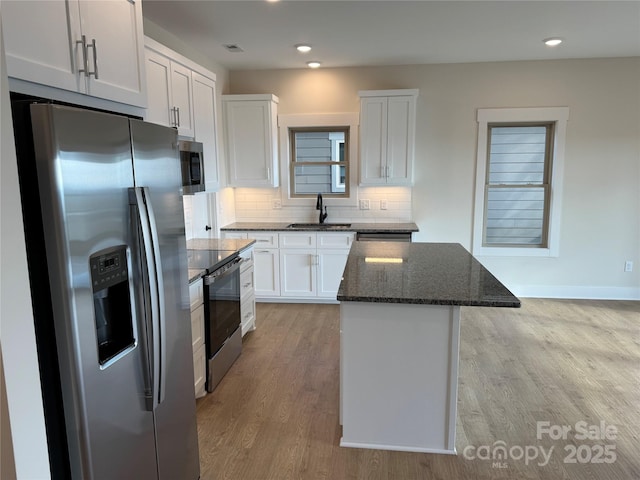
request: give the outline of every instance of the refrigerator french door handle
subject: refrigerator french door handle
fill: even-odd
[[[157,252],[158,246],[158,240],[155,219],[150,202],[146,201],[149,195],[147,187],[136,187],[131,189],[133,194],[132,202],[136,205],[139,217],[140,229],[142,236],[142,251],[147,269],[143,274],[147,276],[150,302],[150,312],[144,312],[151,315],[150,327],[151,375],[152,395],[151,410],[153,410],[164,400],[165,390],[164,368],[165,364],[166,348],[165,327],[165,310],[162,275],[159,271],[160,256]]]

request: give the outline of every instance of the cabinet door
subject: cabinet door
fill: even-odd
[[[280,296],[280,273],[279,250],[275,249],[262,249],[256,248],[254,254],[255,295],[258,297],[275,297]]]
[[[252,294],[246,298],[242,300],[241,307],[241,333],[243,337],[248,331],[255,330],[255,298]]]
[[[317,291],[316,278],[316,265],[317,257],[315,248],[309,249],[295,248],[297,249],[280,249],[281,296],[286,297],[304,297],[315,296]]]
[[[82,49],[75,42],[81,39],[80,24],[78,6],[76,2],[69,2],[67,11],[67,2],[60,0],[27,1],[21,0],[2,0],[2,24],[8,76],[36,83],[44,84],[71,91],[84,91],[84,76],[80,77],[77,71],[82,63]]]
[[[192,72],[193,102],[194,131],[195,139],[203,144],[204,166],[206,190],[212,192],[219,190],[220,186],[219,179],[216,128],[215,97],[215,81],[201,75],[196,72]]]
[[[387,149],[387,111],[388,103],[386,97],[370,97],[361,99],[360,135],[361,185],[380,185],[386,183]]]
[[[321,297],[336,299],[337,293],[349,252],[347,249],[318,249],[318,296]]]
[[[155,123],[169,127],[173,127],[171,115],[171,67],[169,59],[146,48],[145,54],[146,58],[146,69],[147,83],[148,103],[145,120],[150,122]]]
[[[87,93],[93,96],[142,107],[146,107],[146,84],[144,70],[144,43],[142,27],[142,8],[141,1],[122,0],[106,1],[80,0],[79,5],[82,24],[82,32],[86,37],[87,45],[87,61],[89,72],[96,72],[92,75],[89,75]]]
[[[172,108],[174,108],[173,117],[173,122],[178,126],[178,134],[183,136],[194,137],[192,106],[192,89],[191,70],[184,66],[171,61],[171,68]]]
[[[205,346],[203,343],[196,351],[193,356],[194,372],[194,381],[195,397],[199,398],[206,395],[205,387],[206,377],[206,351]]]
[[[411,185],[413,180],[413,157],[415,126],[415,97],[409,96],[388,97],[387,120],[387,184],[396,186]]]
[[[274,133],[276,127],[272,115],[271,101],[225,101],[224,105],[227,157],[229,164],[229,180],[230,186],[245,187],[274,187],[278,185],[277,174],[275,170],[274,143],[277,139]]]
[[[200,346],[204,344],[204,330],[205,320],[204,305],[200,304],[195,310],[191,311],[192,344],[192,347],[195,352]]]

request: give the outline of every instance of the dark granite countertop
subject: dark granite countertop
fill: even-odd
[[[325,228],[318,226],[318,230],[311,230],[308,228],[287,228],[290,224],[296,222],[235,222],[221,228],[221,231],[343,231],[365,233],[396,233],[419,232],[417,225],[413,222],[399,223],[365,223],[351,222],[351,226],[347,228],[340,228],[335,230],[330,228]]]
[[[215,238],[209,239],[197,238],[193,239],[187,240],[187,250],[220,250],[241,252],[255,243],[255,240],[251,239],[225,239]]]
[[[216,265],[221,264],[237,255],[254,244],[256,240],[250,239],[189,239],[187,243],[188,273],[190,283],[212,271]]]
[[[520,307],[520,300],[514,295],[460,244],[452,243],[354,242],[351,248],[337,296],[338,301],[472,306],[503,307]]]

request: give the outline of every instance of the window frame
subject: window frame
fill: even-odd
[[[569,112],[568,107],[541,107],[537,108],[506,108],[478,109],[477,116],[478,128],[475,203],[472,250],[474,254],[492,256],[540,256],[555,257],[559,256],[560,224],[566,130]],[[547,220],[543,226],[546,236],[546,245],[498,244],[486,244],[486,208],[489,186],[488,180],[489,170],[489,153],[490,143],[489,126],[522,126],[531,125],[551,124],[553,139],[547,138],[549,155],[545,162],[545,176],[548,183],[545,189],[545,215]],[[545,184],[534,184],[538,188]]]
[[[347,184],[344,189],[349,191],[349,196],[323,196],[324,204],[330,206],[357,206],[358,150],[359,128],[359,114],[354,112],[347,113],[311,114],[278,114],[279,139],[280,147],[281,205],[286,206],[315,206],[316,197],[306,196],[302,197],[292,195],[291,170],[291,148],[292,144],[289,134],[291,129],[303,129],[348,128],[348,139],[345,138],[345,142],[348,146],[348,152],[344,152],[349,160]]]
[[[349,176],[350,165],[349,150],[344,151],[345,160],[341,161],[301,162],[297,162],[295,153],[296,151],[296,142],[295,133],[311,132],[342,133],[344,137],[344,141],[338,141],[330,136],[332,158],[338,158],[339,144],[343,143],[348,146],[350,138],[350,130],[348,126],[323,127],[313,126],[315,127],[288,127],[290,146],[289,177],[289,191],[292,198],[311,198],[316,199],[316,193],[295,193],[295,172],[296,166],[304,165],[323,166],[329,166],[331,173],[331,192],[322,192],[323,198],[347,198],[350,194],[349,183],[345,182],[342,186],[345,191],[339,192],[333,190],[341,185],[335,179],[339,177],[340,167],[344,166],[346,170],[346,175]]]

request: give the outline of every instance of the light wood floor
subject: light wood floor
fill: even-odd
[[[339,448],[341,429],[338,422],[339,374],[339,307],[335,305],[283,304],[258,304],[258,329],[244,337],[243,353],[215,391],[197,402],[202,480],[323,479],[411,480],[450,479],[529,479],[626,480],[640,479],[640,302],[615,302],[524,299],[522,309],[462,308],[456,456]],[[610,424],[617,428],[616,440],[580,440],[575,437],[575,425],[582,420],[588,425]],[[536,422],[548,421],[551,425],[568,425],[573,428],[565,440],[537,439]],[[469,459],[477,448],[491,448],[504,444],[509,457],[495,465],[491,460]],[[540,453],[538,458],[528,462],[519,457],[519,447]],[[580,463],[597,457],[604,460],[612,452],[616,455],[613,463]],[[549,463],[544,465],[540,448],[547,454],[553,446]],[[576,452],[574,464],[564,462],[573,447]],[[607,455],[599,456],[605,445],[612,445]]]

